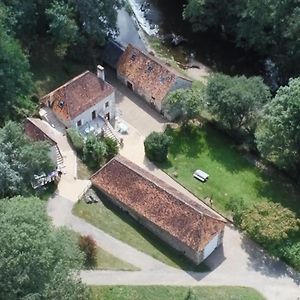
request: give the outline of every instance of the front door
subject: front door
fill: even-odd
[[[108,122],[110,119],[110,113],[106,113],[105,116],[105,118]]]

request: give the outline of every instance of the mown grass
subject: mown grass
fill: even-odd
[[[108,252],[99,247],[97,247],[96,264],[96,265],[95,269],[100,270],[113,270],[132,271],[136,271],[140,269],[114,256]]]
[[[294,211],[300,216],[300,190],[293,185],[292,181],[278,174],[268,174],[264,171],[258,168],[244,156],[237,149],[230,139],[220,132],[208,125],[200,127],[194,126],[187,130],[182,128],[172,129],[170,128],[165,132],[174,139],[170,149],[167,162],[159,165],[163,170],[197,196],[201,198],[209,197],[213,199],[213,207],[222,212],[226,213],[226,203],[235,199],[241,198],[249,205],[264,200],[278,202]],[[201,169],[210,175],[208,181],[203,183],[193,178],[193,172],[197,169]]]
[[[174,250],[137,222],[131,217],[117,208],[106,200],[104,196],[101,197],[102,202],[95,204],[87,204],[80,200],[73,208],[73,213],[118,239],[153,257],[158,260],[171,266],[187,270],[200,271],[209,271],[209,268],[204,264],[197,266],[193,264],[182,255]]]
[[[261,300],[266,299],[253,288],[227,286],[223,286],[209,287],[205,286],[199,287],[187,287],[165,286],[92,286],[91,288],[93,300],[164,300],[182,300],[191,299],[198,300],[202,299],[209,300]]]

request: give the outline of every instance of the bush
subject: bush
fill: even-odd
[[[80,250],[84,253],[85,257],[85,261],[84,263],[85,267],[90,268],[92,268],[96,266],[97,258],[96,260],[97,250],[96,242],[89,236],[80,236],[78,243]]]
[[[85,163],[92,169],[96,169],[104,163],[106,155],[107,155],[107,149],[106,145],[104,141],[93,134],[90,134],[87,138],[84,145],[83,152],[83,158]]]
[[[66,130],[67,134],[67,136],[74,149],[78,154],[82,154],[83,153],[84,145],[84,139],[83,137],[77,129],[73,128],[70,128]]]
[[[107,160],[109,160],[113,158],[114,156],[118,154],[119,150],[118,142],[114,139],[108,137],[104,137],[103,140],[106,145],[106,156]]]
[[[172,140],[169,136],[164,133],[161,133],[153,132],[145,139],[144,143],[145,153],[149,160],[156,162],[162,162],[166,161],[168,153],[169,146]]]
[[[243,199],[241,198],[238,199],[230,198],[229,202],[226,203],[226,209],[232,212],[232,215],[233,221],[235,225],[240,226],[242,222],[243,214],[246,208],[246,205]]]
[[[293,212],[277,203],[267,202],[262,202],[254,205],[244,210],[242,218],[241,227],[243,229],[254,239],[264,246],[272,252],[276,251],[279,244],[280,244],[290,236],[296,233],[299,229],[299,220]]]

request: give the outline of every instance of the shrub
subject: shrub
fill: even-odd
[[[83,137],[77,129],[73,128],[68,128],[66,132],[67,132],[67,136],[74,149],[78,154],[82,154],[83,153],[84,145],[84,139]]]
[[[272,252],[276,251],[277,246],[283,241],[288,239],[288,237],[296,233],[299,229],[299,220],[293,212],[277,203],[267,202],[262,202],[256,204],[251,207],[247,208],[243,213],[241,225],[241,228],[245,230],[250,236],[268,249]]]
[[[243,214],[246,208],[246,205],[243,199],[242,198],[236,199],[235,199],[231,197],[229,201],[226,204],[226,209],[232,212],[232,216],[234,224],[238,226],[240,226],[242,222]]]
[[[168,153],[169,146],[171,142],[171,137],[170,137],[164,133],[161,133],[153,132],[145,139],[144,143],[145,153],[149,160],[156,162],[162,162],[166,161]]]
[[[107,148],[106,145],[103,140],[99,138],[93,134],[90,134],[87,138],[84,145],[83,152],[83,157],[84,161],[91,169],[95,169],[97,168],[104,163],[107,152]]]
[[[96,257],[97,253],[97,249],[96,242],[89,236],[80,236],[79,239],[78,243],[80,250],[84,253],[85,257],[85,261],[84,263],[85,267],[90,268],[92,268],[96,266],[96,261],[97,261]]]
[[[103,140],[106,145],[106,158],[109,160],[113,158],[114,156],[118,154],[119,150],[118,142],[114,139],[108,137],[104,137]]]

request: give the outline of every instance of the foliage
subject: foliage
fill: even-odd
[[[69,128],[66,130],[67,136],[68,138],[73,147],[76,152],[81,155],[83,152],[85,141],[84,143],[84,138],[81,134],[78,129],[74,128]]]
[[[18,194],[28,194],[31,189],[30,181],[33,177],[34,174],[40,174],[43,172],[50,172],[55,168],[49,156],[49,145],[45,142],[34,142],[28,139],[24,134],[20,125],[13,122],[8,122],[0,131],[0,197],[12,196]]]
[[[166,161],[168,153],[168,148],[172,141],[170,137],[163,133],[151,132],[146,138],[144,142],[145,153],[149,160],[156,162],[162,162]]]
[[[276,251],[276,247],[284,240],[287,240],[288,237],[299,230],[300,220],[296,218],[295,213],[277,203],[267,202],[262,202],[254,205],[244,210],[241,224],[241,228],[245,230],[248,234],[261,244],[269,248],[273,247]]]
[[[91,236],[80,236],[79,239],[78,244],[80,249],[85,255],[85,261],[84,263],[85,267],[89,268],[93,268],[96,266],[97,262],[97,248],[96,243]]]
[[[235,199],[231,197],[229,201],[226,204],[226,210],[231,211],[234,224],[238,226],[240,226],[242,222],[243,216],[244,210],[245,212],[246,206],[245,201],[241,198]]]
[[[74,18],[74,10],[69,4],[61,0],[54,0],[48,9],[46,9],[46,15],[49,20],[49,28],[48,32],[52,35],[54,43],[56,46],[56,53],[61,57],[65,56],[68,48],[75,42],[78,34],[78,27]]]
[[[164,103],[163,111],[173,119],[179,117],[182,122],[185,123],[189,120],[198,117],[203,103],[204,93],[204,88],[193,88],[189,89],[179,89],[174,91],[169,94],[167,99]]]
[[[48,40],[51,39],[56,49],[56,52],[62,57],[66,54],[68,50],[78,42],[82,43],[89,48],[94,45],[103,45],[106,39],[118,33],[116,25],[117,17],[117,11],[122,5],[124,1],[118,0],[87,0],[83,1],[73,0],[53,0],[49,1],[31,0],[26,1],[18,0],[2,0],[7,7],[10,13],[10,18],[14,20],[12,29],[21,40],[30,48],[38,38],[46,36]]]
[[[90,168],[95,169],[97,168],[104,163],[106,155],[107,155],[107,150],[106,145],[103,140],[102,140],[95,135],[91,134],[86,138],[83,150],[83,158],[85,162]]]
[[[104,137],[103,140],[106,146],[106,159],[109,160],[111,159],[118,154],[119,150],[119,146],[117,141],[116,140],[109,137]]]
[[[54,230],[51,226],[46,214],[44,205],[38,198],[24,198],[19,196],[15,198],[0,201],[0,225],[1,229],[0,242],[0,299],[87,299],[88,295],[86,289],[81,283],[77,276],[82,264],[82,255],[76,243],[75,237],[67,231],[63,229],[59,230]]]
[[[284,242],[278,250],[277,252],[290,264],[295,267],[299,272],[300,270],[300,232],[297,237],[293,239],[289,239]]]
[[[20,111],[20,107],[27,106],[24,100],[30,93],[32,86],[32,79],[29,70],[29,64],[27,58],[22,51],[21,47],[17,41],[13,37],[8,34],[9,29],[4,26],[4,19],[5,11],[0,3],[0,81],[0,93],[1,97],[0,102],[0,124],[12,118],[16,119],[16,112]]]
[[[282,87],[278,90],[276,95],[265,107],[263,117],[260,125],[256,134],[256,140],[258,149],[263,156],[273,161],[280,167],[296,172],[299,170],[300,162],[300,129],[299,125],[300,115],[300,77],[295,79],[291,79],[288,85]]]
[[[237,45],[249,49],[254,49],[261,54],[270,57],[282,67],[291,76],[299,73],[299,67],[295,65],[300,58],[300,41],[298,38],[300,27],[300,12],[298,0],[277,1],[279,0],[257,1],[236,0],[230,1],[226,0],[221,3],[217,0],[189,0],[187,5],[184,10],[184,18],[191,21],[194,29],[203,31],[210,30],[214,30],[225,35],[229,38],[233,37]]]
[[[212,77],[209,80],[206,91],[206,97],[208,110],[218,118],[226,128],[232,131],[244,129],[249,133],[253,133],[263,105],[270,99],[270,92],[267,86],[263,82],[261,78],[257,77],[246,78],[245,76],[238,76],[232,77],[221,74],[217,74]]]

